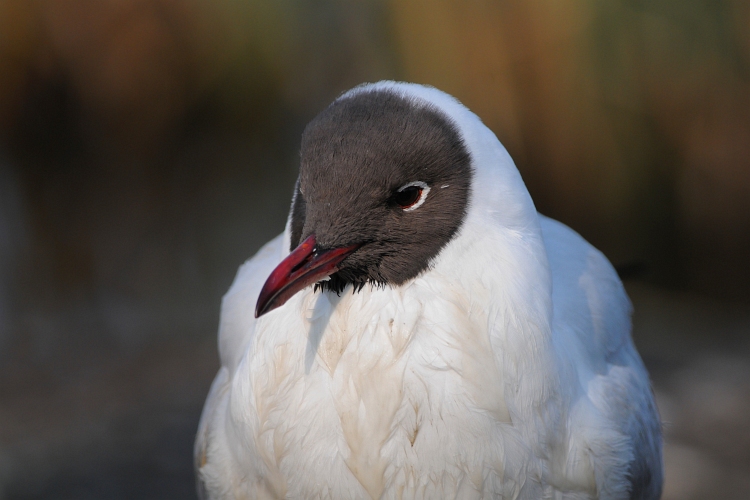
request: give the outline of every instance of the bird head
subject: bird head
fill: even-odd
[[[472,159],[456,124],[443,110],[426,100],[416,98],[393,87],[372,86],[355,89],[335,101],[309,123],[303,134],[300,155],[300,174],[295,188],[289,222],[290,253],[271,273],[260,294],[255,313],[258,317],[282,305],[298,291],[312,285],[339,293],[350,284],[357,291],[367,283],[379,286],[400,286],[428,269],[431,262],[459,230],[467,214],[472,180]]]

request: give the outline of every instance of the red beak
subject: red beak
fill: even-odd
[[[336,272],[339,268],[339,264],[362,245],[360,244],[324,250],[316,249],[316,235],[312,234],[306,239],[283,260],[272,272],[266,281],[261,291],[256,305],[255,316],[257,318],[268,312],[281,306],[298,291]]]

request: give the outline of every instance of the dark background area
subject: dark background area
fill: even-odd
[[[601,249],[617,265],[637,264],[641,272],[625,282],[635,306],[634,337],[651,372],[665,427],[666,499],[750,499],[750,26],[750,6],[741,0],[470,2],[187,0],[0,0],[0,499],[193,498],[192,442],[202,404],[218,364],[215,344],[220,301],[240,264],[283,228],[296,174],[299,136],[306,122],[340,93],[359,83],[389,78],[431,84],[456,96],[491,127],[513,156],[540,211],[565,222]]]

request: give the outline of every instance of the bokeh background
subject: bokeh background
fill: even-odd
[[[742,0],[369,1],[325,0],[0,0],[0,499],[193,499],[192,442],[203,400],[218,364],[215,342],[220,301],[238,266],[283,227],[297,168],[298,140],[305,123],[341,92],[359,83],[389,78],[432,84],[458,97],[492,128],[513,156],[540,211],[566,222],[603,250],[615,264],[632,271],[625,283],[635,305],[634,337],[651,372],[665,427],[666,499],[750,499],[750,13],[750,4]]]

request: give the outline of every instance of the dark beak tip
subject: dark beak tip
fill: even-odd
[[[267,302],[264,304],[261,303],[260,297],[256,304],[254,315],[256,319],[270,312],[280,306],[284,303],[274,305],[273,302]]]

